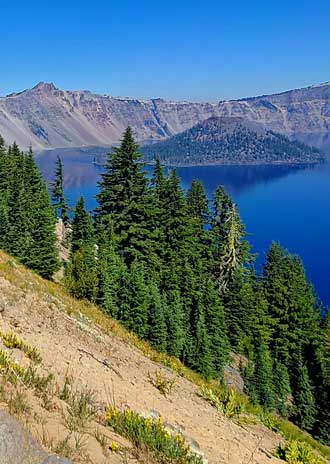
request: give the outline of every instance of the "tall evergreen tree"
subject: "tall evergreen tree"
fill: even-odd
[[[119,289],[121,296],[119,311],[119,318],[128,329],[133,331],[142,338],[146,339],[149,331],[148,322],[148,288],[145,281],[145,271],[143,265],[135,262],[132,265],[130,269],[125,272],[122,272],[119,284]]]
[[[257,393],[258,399],[259,404],[263,405],[267,410],[272,410],[274,406],[275,402],[275,398],[273,382],[272,360],[268,349],[265,343],[260,339],[256,347],[255,366],[255,370],[254,374],[255,378],[255,389]]]
[[[194,357],[192,367],[196,368],[196,371],[208,378],[212,375],[212,357],[210,347],[210,340],[207,331],[204,312],[202,307],[199,301],[196,301],[196,303],[193,316],[194,320],[192,325],[194,341]]]
[[[203,306],[205,309],[205,319],[210,345],[210,351],[212,363],[212,371],[213,375],[221,379],[223,378],[224,368],[225,364],[228,362],[229,354],[229,346],[225,322],[224,309],[212,279],[206,279],[203,284],[204,290],[202,298]]]
[[[264,269],[263,282],[265,294],[268,304],[268,311],[272,321],[272,333],[270,344],[275,363],[288,369],[294,406],[292,418],[300,427],[310,430],[314,424],[316,411],[315,406],[314,389],[319,376],[320,364],[318,360],[318,351],[320,328],[319,314],[313,290],[307,281],[301,261],[295,256],[290,255],[281,249],[279,245],[272,244],[268,253]]]
[[[316,395],[317,400],[317,421],[315,431],[316,436],[326,445],[330,445],[330,312],[328,309],[322,322],[321,356],[322,374],[319,382]]]
[[[102,221],[101,227],[98,227],[98,248],[97,259],[98,281],[98,287],[97,302],[109,316],[118,318],[121,294],[120,296],[120,282],[122,274],[126,272],[126,267],[116,250],[116,239],[113,232],[113,225],[110,217],[105,216]]]
[[[6,176],[5,182],[2,187],[3,193],[1,210],[3,235],[2,240],[4,248],[18,258],[23,263],[44,277],[51,278],[53,274],[58,268],[58,252],[56,247],[55,220],[46,186],[35,164],[32,152],[25,154],[20,151],[17,145],[13,143],[5,156],[6,161],[4,168]],[[3,230],[5,225],[8,231]]]
[[[65,277],[66,281],[66,285],[71,294],[78,298],[84,298],[94,302],[97,298],[98,288],[98,270],[96,258],[96,245],[94,235],[94,231],[91,217],[86,210],[83,197],[80,197],[77,201],[74,211],[74,216],[71,225],[71,249],[70,247],[71,260],[66,267]]]
[[[156,285],[152,283],[149,287],[149,296],[147,301],[148,305],[147,311],[148,313],[148,323],[149,329],[148,338],[153,345],[160,351],[166,351],[167,333],[167,329],[165,319],[165,305],[162,297]]]
[[[89,213],[86,211],[85,206],[84,197],[79,197],[77,201],[76,205],[74,209],[74,216],[71,225],[71,254],[83,247],[89,246],[93,246],[94,241],[93,238],[94,233],[92,219]]]
[[[167,352],[170,354],[179,358],[181,357],[182,352],[185,341],[185,332],[183,311],[183,307],[180,296],[180,293],[178,289],[173,289],[168,291],[166,297],[167,298],[163,297],[164,305],[164,312],[166,325],[167,339]]]
[[[151,197],[147,184],[147,179],[141,161],[141,155],[138,151],[138,147],[134,140],[132,129],[128,126],[120,146],[115,148],[108,156],[101,182],[99,184],[99,192],[97,196],[98,206],[95,212],[98,218],[107,215],[111,216],[114,226],[114,231],[118,237],[118,248],[125,261],[129,266],[137,257],[142,258],[150,253],[152,248],[150,243],[152,232],[149,227],[150,223],[150,210],[152,206]]]
[[[61,158],[58,155],[56,161],[55,173],[55,177],[51,185],[51,198],[53,205],[59,216],[62,220],[64,224],[68,224],[69,220],[68,208],[65,197],[63,187],[63,166]]]
[[[199,219],[200,224],[201,228],[208,224],[210,219],[210,214],[207,196],[204,188],[202,182],[194,180],[191,185],[187,193],[187,203],[191,214]]]
[[[300,350],[292,361],[292,371],[291,381],[293,397],[293,413],[291,417],[298,426],[303,429],[310,430],[313,428],[315,420],[315,400],[310,382],[307,366],[304,363],[301,352]]]

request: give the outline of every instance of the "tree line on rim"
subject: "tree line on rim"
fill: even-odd
[[[169,353],[207,378],[223,379],[224,366],[229,361],[230,351],[243,355],[247,361],[242,367],[247,392],[253,402],[290,419],[325,443],[330,445],[330,313],[320,307],[311,285],[307,280],[302,262],[275,243],[270,246],[261,275],[255,273],[252,255],[238,211],[232,200],[221,186],[215,190],[211,209],[202,184],[195,180],[185,193],[175,170],[165,176],[160,161],[156,162],[151,180],[146,176],[132,132],[128,127],[120,145],[109,154],[99,185],[98,206],[92,215],[86,211],[83,198],[79,199],[71,216],[64,196],[62,164],[58,158],[50,199],[45,182],[34,163],[32,152],[22,153],[15,144],[7,148],[0,139],[0,247],[15,256],[24,264],[45,278],[51,278],[60,265],[55,234],[56,217],[60,217],[67,227],[70,258],[65,264],[64,285],[73,296],[87,299],[99,305],[108,315],[121,321],[124,326],[152,344],[157,350]]]

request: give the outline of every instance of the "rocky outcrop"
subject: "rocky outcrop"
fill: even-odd
[[[0,409],[0,464],[70,464],[71,461],[54,456],[49,456],[41,449],[37,443],[25,430],[20,423],[4,411]]]
[[[321,146],[330,141],[330,83],[308,88],[290,91],[274,95],[251,98],[235,101],[224,101],[217,103],[168,102],[162,99],[145,100],[126,98],[117,98],[106,95],[97,95],[87,91],[66,91],[56,88],[54,84],[40,83],[34,88],[0,98],[0,133],[11,144],[15,139],[19,145],[26,148],[30,145],[36,150],[67,147],[98,146],[105,146],[117,143],[127,125],[131,125],[139,143],[159,141],[185,130],[213,116],[235,116],[263,124],[267,128],[294,137],[303,137],[305,141]]]

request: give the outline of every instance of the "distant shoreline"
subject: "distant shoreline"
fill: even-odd
[[[234,163],[227,162],[221,163],[217,161],[216,162],[198,163],[168,163],[161,161],[162,167],[177,168],[202,167],[214,167],[235,166],[239,167],[246,166],[289,166],[310,165],[314,165],[321,164],[325,161],[325,157],[319,160],[309,161],[284,161],[262,162],[250,162],[242,163],[232,162]],[[143,161],[141,162],[149,166],[155,166],[155,161]],[[93,164],[101,168],[105,165],[99,162],[93,161]]]

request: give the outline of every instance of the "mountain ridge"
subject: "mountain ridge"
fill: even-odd
[[[247,120],[257,122],[269,129],[297,139],[304,137],[310,143],[319,146],[330,142],[330,84],[326,83],[269,95],[265,95],[236,100],[226,100],[215,103],[199,102],[178,102],[168,101],[161,98],[145,99],[126,97],[114,97],[110,95],[99,95],[88,90],[71,91],[59,89],[52,83],[41,82],[32,88],[0,98],[0,133],[10,144],[14,141],[26,148],[30,146],[36,151],[46,149],[72,147],[113,145],[119,142],[121,134],[127,125],[131,125],[139,143],[151,143],[158,142],[192,127],[198,123],[214,116],[242,117]]]

